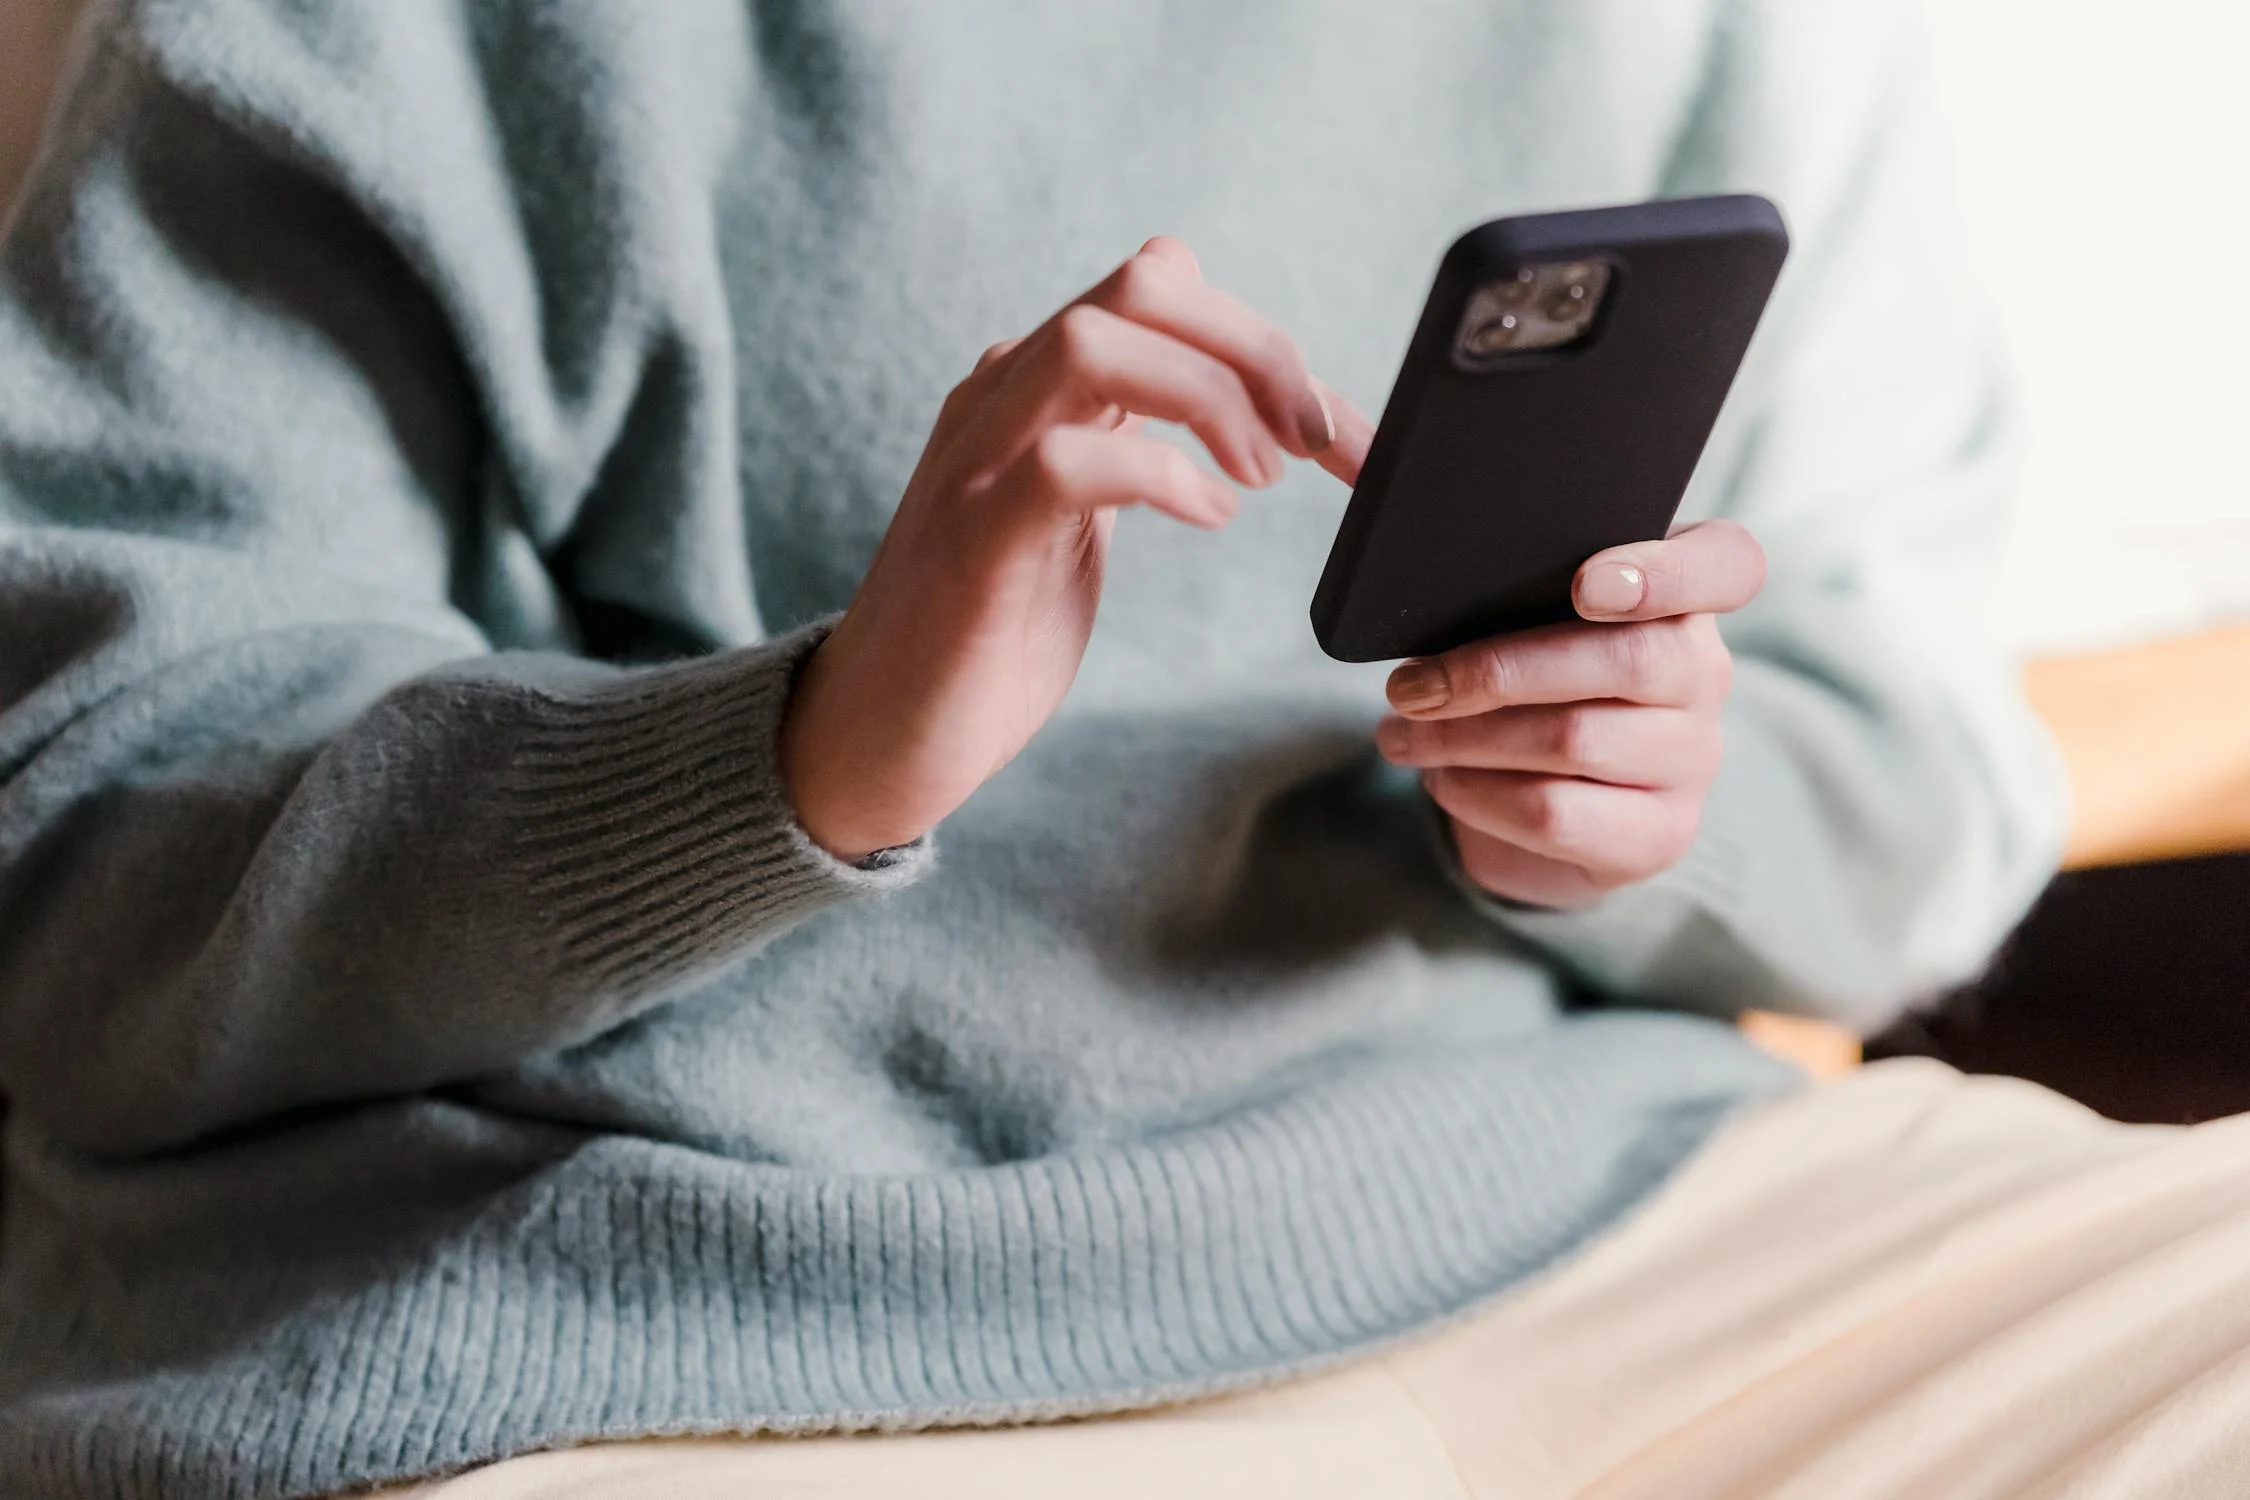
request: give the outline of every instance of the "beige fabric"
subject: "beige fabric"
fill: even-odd
[[[799,1500],[803,1497],[1135,1500],[1274,1495],[1300,1500],[1477,1500],[1934,1497],[2221,1497],[2250,1494],[2250,1116],[2189,1129],[2114,1126],[2032,1086],[1905,1060],[1877,1065],[1741,1119],[1681,1173],[1647,1210],[1561,1270],[1443,1333],[1317,1379],[1158,1412],[1042,1428],[877,1437],[634,1442],[532,1456],[403,1493],[421,1500]]]

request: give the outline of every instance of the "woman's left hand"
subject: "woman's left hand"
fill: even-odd
[[[1746,606],[1764,583],[1764,555],[1753,535],[1735,523],[1714,520],[1678,529],[1668,540],[1614,548],[1589,559],[1576,574],[1573,599],[1585,620],[1473,643],[1395,668],[1387,688],[1395,714],[1378,726],[1378,747],[1388,761],[1421,769],[1428,794],[1449,815],[1465,873],[1481,887],[1506,899],[1553,909],[1583,906],[1618,887],[1650,877],[1682,859],[1693,841],[1722,753],[1721,709],[1732,682],[1732,662],[1714,617]]]

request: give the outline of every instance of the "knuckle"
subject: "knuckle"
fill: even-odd
[[[1071,471],[1072,439],[1063,428],[1048,428],[1033,439],[1027,454],[1031,474],[1042,491],[1050,493],[1059,492],[1067,487]]]
[[[1067,368],[1083,368],[1092,364],[1096,352],[1101,345],[1105,315],[1097,308],[1081,303],[1064,310],[1056,319],[1054,343],[1057,357]]]
[[[1722,540],[1723,544],[1732,548],[1762,573],[1765,562],[1764,549],[1756,534],[1740,522],[1727,518],[1714,518],[1699,528]]]
[[[1568,706],[1557,710],[1550,718],[1548,749],[1555,758],[1570,765],[1592,765],[1596,760],[1603,735],[1599,716],[1585,707]]]
[[[1697,655],[1695,633],[1701,616],[1676,616],[1648,623],[1640,681],[1647,687],[1658,690],[1679,691],[1685,687]]]
[[[1674,608],[1689,594],[1689,559],[1678,549],[1668,544],[1658,544],[1642,561],[1649,604],[1661,608]]]
[[[1438,720],[1416,721],[1408,720],[1406,732],[1412,749],[1419,755],[1438,764],[1453,764],[1459,761],[1463,747],[1461,737],[1463,720]]]
[[[1560,779],[1542,778],[1527,783],[1523,790],[1522,817],[1527,830],[1567,857],[1578,850],[1583,834],[1575,799],[1568,795],[1570,788]]]
[[[1642,622],[1612,627],[1605,635],[1609,650],[1609,668],[1621,685],[1628,689],[1644,688],[1653,680],[1658,664],[1663,622]]]
[[[1750,529],[1731,519],[1718,518],[1692,527],[1702,545],[1693,549],[1722,585],[1714,591],[1724,597],[1721,607],[1730,609],[1744,606],[1762,590],[1767,576],[1767,558],[1762,544]]]
[[[1504,648],[1496,648],[1483,653],[1483,684],[1496,704],[1508,704],[1527,697],[1529,690],[1524,661],[1514,652]]]
[[[1016,347],[1020,340],[1008,339],[990,345],[980,354],[975,362],[974,371],[983,371],[1003,358]]]
[[[1752,598],[1765,587],[1768,576],[1768,558],[1762,543],[1744,527],[1742,532],[1748,588]]]
[[[1601,866],[1601,872],[1613,886],[1649,879],[1671,868],[1685,858],[1695,840],[1699,824],[1699,811],[1691,799],[1681,799],[1686,805],[1675,805],[1637,822],[1634,837],[1613,849]]]
[[[1517,675],[1517,668],[1510,653],[1505,648],[1479,645],[1466,648],[1439,658],[1454,696],[1468,701],[1502,705],[1510,702],[1510,689]]]
[[[1199,404],[1208,409],[1224,409],[1247,403],[1246,389],[1236,372],[1217,358],[1197,357],[1189,361],[1189,382]]]
[[[1188,499],[1202,484],[1202,474],[1193,461],[1182,451],[1167,445],[1157,449],[1157,478],[1167,496],[1178,499]]]
[[[1632,883],[1637,877],[1629,872],[1606,866],[1582,866],[1575,866],[1591,893],[1598,895],[1606,895]]]
[[[1120,265],[1113,278],[1113,289],[1119,304],[1130,307],[1144,307],[1162,293],[1169,279],[1169,271],[1160,258],[1143,252],[1135,254]]]
[[[1672,861],[1662,855],[1659,841],[1653,838],[1625,850],[1614,853],[1609,859],[1590,868],[1590,872],[1607,891],[1648,879],[1662,872]]]

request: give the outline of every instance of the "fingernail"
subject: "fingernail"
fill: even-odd
[[[1376,745],[1380,754],[1386,759],[1396,761],[1408,751],[1409,739],[1405,721],[1394,718],[1386,718],[1378,724],[1375,734]]]
[[[1301,404],[1298,417],[1299,433],[1302,442],[1309,453],[1323,452],[1335,442],[1335,427],[1333,415],[1325,397],[1316,383],[1308,386],[1309,404]]]
[[[1640,568],[1620,563],[1608,563],[1588,569],[1579,582],[1578,603],[1582,614],[1591,617],[1614,616],[1629,613],[1640,606],[1645,596],[1645,578]]]
[[[1450,699],[1450,686],[1443,667],[1433,661],[1408,661],[1393,672],[1387,685],[1388,699],[1400,710],[1410,712],[1431,710],[1442,706]]]

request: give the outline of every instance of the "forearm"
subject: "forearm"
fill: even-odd
[[[915,849],[868,869],[833,861],[799,832],[773,763],[777,727],[795,667],[819,631],[667,668],[622,670],[552,655],[465,655],[447,634],[339,621],[217,640],[140,673],[145,644],[126,623],[0,719],[14,769],[0,798],[0,880],[8,915],[0,958],[0,1049],[7,1095],[44,1129],[89,1150],[147,1150],[287,1108],[462,1079],[598,1032],[836,900],[910,879],[927,855]],[[92,598],[34,597],[21,583],[38,558],[19,547],[0,555],[0,582],[12,604],[3,653],[60,633]]]

